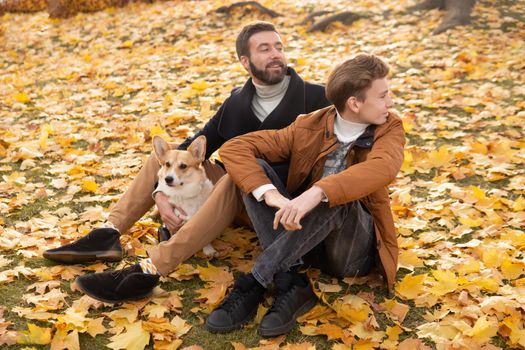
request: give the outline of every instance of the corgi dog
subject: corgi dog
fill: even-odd
[[[154,136],[153,141],[154,151],[161,167],[158,173],[158,184],[157,191],[162,192],[169,197],[169,202],[181,208],[186,214],[186,221],[196,213],[209,196],[213,188],[213,185],[206,175],[203,163],[205,159],[206,147],[206,137],[201,135],[192,142],[186,151],[183,150],[171,149],[170,145],[160,136]],[[218,252],[209,244],[203,248],[204,254],[209,257],[217,256]],[[175,208],[175,214],[180,217],[181,213]]]

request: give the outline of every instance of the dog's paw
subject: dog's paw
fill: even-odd
[[[219,253],[215,250],[211,244],[209,244],[203,248],[203,252],[206,256],[211,258],[212,257],[218,257]]]

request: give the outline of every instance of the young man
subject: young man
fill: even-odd
[[[389,69],[385,63],[373,55],[358,55],[337,67],[329,76],[326,88],[327,97],[334,105],[298,118],[289,127],[279,130],[258,131],[229,140],[219,151],[228,173],[241,190],[246,209],[263,248],[250,274],[243,274],[238,277],[231,292],[205,322],[211,332],[225,332],[238,328],[254,315],[267,287],[274,282],[276,293],[273,304],[260,323],[259,333],[264,336],[275,336],[286,333],[294,327],[296,318],[315,305],[316,299],[306,276],[297,272],[301,259],[337,277],[366,275],[375,263],[377,252],[379,256],[379,266],[384,273],[389,289],[393,285],[397,264],[398,248],[387,187],[395,178],[402,164],[405,139],[401,120],[389,111],[392,106],[386,79]],[[285,186],[267,163],[290,161],[288,178]]]
[[[201,214],[194,216],[192,220],[182,226],[184,218],[175,215],[174,208],[162,192],[154,192],[153,199],[151,193],[156,185],[159,166],[156,157],[152,154],[131,185],[111,211],[106,227],[94,229],[87,235],[74,242],[61,247],[44,251],[44,257],[60,263],[82,263],[96,260],[117,261],[122,260],[122,250],[119,240],[120,233],[124,233],[156,203],[162,220],[172,233],[177,232],[169,241],[161,244],[149,254],[161,273],[167,273],[221,234],[232,222],[241,209],[242,204],[238,199],[238,194],[231,179],[225,177],[218,181],[225,173],[224,169],[218,164],[208,160],[204,164],[208,176],[216,185],[218,194],[213,194]],[[289,125],[300,113],[308,113],[328,105],[323,87],[303,81],[292,68],[288,68],[282,41],[273,25],[265,22],[258,22],[245,26],[236,39],[236,49],[239,60],[250,76],[244,87],[234,89],[207,124],[194,137],[186,139],[178,149],[186,149],[194,138],[200,135],[206,136],[207,142],[206,159],[226,141],[236,136],[260,129],[278,129]],[[274,165],[275,169],[285,178],[287,165]],[[214,221],[209,220],[210,210],[212,210]]]

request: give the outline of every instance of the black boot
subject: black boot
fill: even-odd
[[[90,262],[95,260],[110,261],[118,261],[122,260],[122,250],[119,239],[120,235],[118,231],[112,228],[99,228],[93,230],[87,235],[71,243],[58,248],[47,250],[42,255],[48,259],[56,262],[70,264]]]
[[[158,239],[159,243],[165,241],[169,240],[171,238],[171,234],[167,227],[163,225],[159,227],[158,232]]]
[[[206,327],[211,332],[222,333],[231,331],[239,328],[255,316],[259,304],[263,299],[265,288],[257,282],[251,274],[241,274],[237,279],[231,292],[213,312],[209,316],[206,321]]]
[[[144,273],[139,265],[136,264],[124,269],[115,271],[89,274],[81,276],[76,279],[76,283],[80,290],[91,297],[100,301],[108,303],[116,303],[125,301],[142,299],[151,295],[154,288],[158,283],[160,276]]]
[[[310,310],[317,303],[317,298],[313,291],[307,278],[304,274],[300,274],[296,272],[290,272],[282,273],[275,274],[275,280],[276,293],[274,302],[261,321],[259,328],[259,334],[266,337],[272,337],[287,333],[293,329],[296,323],[296,318]]]

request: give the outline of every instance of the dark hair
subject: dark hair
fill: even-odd
[[[362,101],[366,98],[366,92],[374,80],[386,77],[389,71],[389,67],[379,57],[369,54],[360,54],[346,61],[335,68],[330,74],[327,81],[326,90],[326,97],[336,108],[340,112],[344,112],[346,101],[353,96]]]
[[[251,36],[257,33],[266,31],[270,31],[277,32],[273,24],[266,22],[259,21],[246,25],[241,31],[238,35],[236,41],[236,52],[239,60],[241,56],[249,56],[249,47],[248,42]]]

